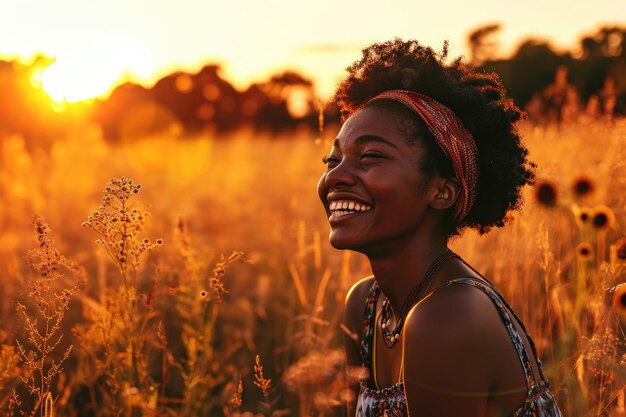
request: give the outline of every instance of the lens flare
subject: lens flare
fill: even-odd
[[[105,95],[111,91],[116,84],[125,79],[149,77],[153,70],[146,48],[143,44],[129,35],[108,33],[70,53],[57,56],[56,61],[44,70],[40,76],[43,89],[55,102],[75,102]]]

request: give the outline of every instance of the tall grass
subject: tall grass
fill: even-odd
[[[4,137],[0,145],[0,278],[4,292],[0,305],[0,414],[54,415],[131,416],[283,415],[316,416],[341,415],[352,394],[345,380],[340,322],[345,294],[352,283],[370,272],[361,255],[333,250],[326,242],[328,227],[315,190],[326,145],[307,137],[265,139],[247,131],[226,139],[151,137],[114,145],[105,142],[97,130],[86,128],[54,143],[49,152],[27,151],[20,136]],[[623,412],[626,369],[623,325],[626,315],[625,256],[624,237],[626,168],[623,147],[626,125],[619,123],[540,127],[521,126],[533,159],[538,165],[538,186],[526,190],[524,209],[505,227],[480,236],[470,232],[452,242],[453,248],[498,286],[525,323],[536,343],[552,388],[566,416],[584,416]],[[36,272],[26,260],[30,249],[39,247],[31,222],[35,211],[44,215],[60,253],[85,269],[85,287],[73,293],[57,330],[68,345],[49,360],[66,361],[46,386],[30,389],[28,382],[34,375],[30,351],[28,322],[18,318],[31,298],[27,287]],[[58,281],[57,291],[74,289],[68,275]],[[542,185],[550,194],[537,194]]]

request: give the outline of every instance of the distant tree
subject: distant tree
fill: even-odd
[[[316,118],[314,94],[312,81],[293,71],[287,71],[272,76],[267,81],[251,85],[249,89],[244,93],[244,104],[246,109],[250,102],[258,103],[253,117],[256,124],[261,127],[270,128],[273,132],[287,128],[293,128],[296,124],[305,123],[314,124],[312,118]]]
[[[581,45],[583,52],[583,58],[588,60],[603,57],[622,57],[626,55],[626,27],[611,26],[599,28],[595,34],[581,38]]]
[[[471,32],[468,37],[468,45],[470,52],[470,61],[473,65],[478,66],[488,60],[494,59],[497,53],[498,43],[492,39],[494,35],[501,30],[501,24],[495,23],[481,26]]]
[[[164,77],[157,82],[152,90],[156,100],[174,114],[187,132],[200,132],[207,129],[227,130],[237,127],[241,121],[239,104],[240,100],[240,94],[231,84],[219,75],[220,69],[219,65],[207,65],[196,74],[190,74],[182,72],[177,72]]]
[[[534,39],[528,39],[519,45],[511,58],[485,61],[480,67],[488,71],[494,71],[499,74],[510,95],[518,105],[523,106],[530,100],[535,92],[540,92],[552,82],[556,69],[560,66],[570,64],[572,59],[568,54],[560,55],[555,52],[548,42]]]
[[[92,113],[91,120],[99,124],[102,129],[104,134],[108,139],[115,140],[123,139],[128,133],[125,127],[131,124],[136,124],[136,118],[138,113],[142,113],[141,109],[153,107],[156,103],[152,91],[142,86],[128,82],[115,88],[108,98],[97,102],[94,107]],[[143,133],[148,134],[158,129],[157,122],[150,120],[144,115],[144,128]]]

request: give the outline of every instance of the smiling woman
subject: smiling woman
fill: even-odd
[[[359,381],[357,402],[351,406],[358,417],[391,416],[468,416],[561,417],[543,373],[533,341],[509,305],[491,283],[446,246],[450,237],[472,227],[485,234],[490,228],[503,226],[508,212],[519,207],[521,187],[533,181],[533,165],[525,159],[527,153],[515,126],[522,113],[506,96],[505,90],[496,75],[480,74],[458,60],[445,65],[446,47],[441,55],[415,41],[395,40],[365,48],[362,59],[348,68],[349,76],[341,83],[335,96],[345,121],[325,162],[327,167],[318,184],[318,192],[330,221],[330,242],[335,248],[359,251],[369,258],[374,276],[359,281],[347,295],[344,325],[361,339],[345,338],[348,365],[366,367],[366,376]]]

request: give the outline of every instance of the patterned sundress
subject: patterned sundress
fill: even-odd
[[[522,405],[513,413],[511,417],[563,417],[549,389],[549,383],[544,376],[541,361],[537,361],[540,378],[539,382],[535,381],[530,361],[523,342],[511,318],[509,311],[519,323],[528,340],[535,358],[537,358],[536,349],[533,341],[528,334],[523,324],[506,301],[490,283],[471,277],[465,277],[448,281],[443,287],[455,284],[465,284],[478,288],[487,294],[496,307],[505,325],[514,344],[524,371],[528,390],[527,396]],[[370,378],[362,377],[360,381],[360,390],[356,410],[356,417],[407,417],[408,415],[403,383],[402,381],[390,387],[379,389],[372,386]],[[364,328],[361,343],[361,354],[363,365],[366,369],[373,370],[372,361],[372,343],[375,327],[375,317],[376,303],[381,290],[375,280],[367,297],[364,318]]]

